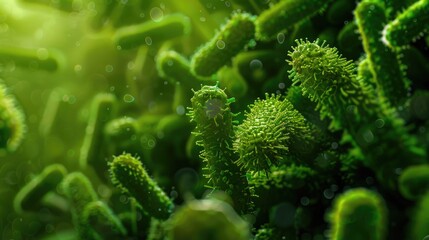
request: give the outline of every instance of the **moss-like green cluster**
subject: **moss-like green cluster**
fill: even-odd
[[[429,0],[329,0],[185,0],[1,0],[0,8],[0,239],[35,239],[48,240],[67,239],[230,240],[325,239],[400,239],[421,240],[429,237],[429,166],[427,151],[429,147],[429,35]]]

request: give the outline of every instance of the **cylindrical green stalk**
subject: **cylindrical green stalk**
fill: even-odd
[[[425,164],[426,165],[419,165],[411,166],[405,169],[401,174],[399,181],[399,190],[403,197],[410,200],[415,200],[421,198],[425,193],[429,192],[429,165]]]
[[[377,91],[381,96],[386,98],[394,105],[403,104],[407,96],[410,83],[406,78],[405,74],[402,70],[398,57],[395,52],[383,44],[381,40],[381,33],[387,21],[384,4],[383,4],[378,0],[365,0],[360,2],[354,12],[356,21],[361,35],[364,49],[366,53],[370,69],[374,77],[377,84]]]
[[[146,212],[153,217],[163,220],[168,218],[171,214],[174,207],[173,203],[153,179],[151,179],[139,160],[129,154],[122,154],[122,155],[114,157],[113,161],[109,164],[112,182],[116,186],[136,199]]]
[[[9,46],[0,46],[0,63],[12,63],[17,66],[29,69],[43,70],[53,72],[60,68],[60,55],[52,50],[48,50],[44,48],[35,49],[15,47]]]
[[[387,225],[387,210],[384,201],[381,196],[374,192],[363,188],[358,188],[347,191],[338,197],[335,201],[332,213],[330,217],[331,227],[331,240],[360,240],[364,239],[371,240],[381,240],[386,239]]]
[[[67,170],[62,165],[58,164],[54,164],[47,167],[39,174],[23,187],[17,194],[14,200],[14,207],[16,212],[21,213],[24,211],[38,211],[40,208],[40,204],[42,199],[47,193],[51,191],[55,191],[57,186],[63,179],[67,173]]]
[[[299,1],[293,0],[283,0],[278,3],[273,5],[270,9],[266,10],[259,15],[255,22],[256,28],[256,35],[257,39],[263,40],[267,40],[275,38],[277,34],[286,29],[310,17],[323,10],[326,6],[329,1],[317,0],[303,0]]]
[[[251,15],[243,13],[236,13],[231,18],[210,41],[200,48],[193,56],[191,60],[191,68],[194,74],[201,76],[210,76],[217,72],[218,70],[228,62],[236,55],[245,48],[254,37],[255,32],[254,19]]]
[[[429,29],[429,0],[420,0],[413,4],[400,14],[396,18],[390,22],[384,27],[382,41],[388,46],[393,48],[396,47],[401,47],[406,45],[420,37],[422,37]]]
[[[159,21],[154,21],[146,22],[141,24],[124,27],[117,30],[113,37],[115,43],[123,50],[136,48],[144,44],[148,45],[155,44],[159,44],[167,40],[184,35],[188,34],[190,30],[190,21],[188,17],[182,14],[174,14],[166,16],[161,20]]]
[[[82,218],[83,224],[88,226],[94,234],[96,236],[101,240],[104,239],[113,239],[124,238],[127,232],[125,228],[122,224],[117,216],[113,212],[104,202],[100,201],[95,201],[87,204],[84,209],[82,214]]]
[[[82,168],[86,168],[88,164],[96,168],[98,174],[104,178],[105,172],[107,169],[107,165],[104,158],[102,154],[103,140],[103,134],[104,126],[115,116],[116,112],[117,105],[117,100],[113,94],[104,93],[100,93],[93,98],[92,104],[89,118],[85,136],[81,149],[80,158],[80,165]]]
[[[356,78],[355,69],[351,62],[341,57],[335,48],[331,48],[317,42],[298,41],[298,46],[293,48],[289,55],[292,59],[289,63],[293,66],[290,77],[296,85],[300,83],[304,93],[317,103],[323,117],[328,117],[332,120],[331,129],[346,129],[365,156],[365,164],[376,172],[381,184],[395,190],[397,183],[396,169],[423,162],[426,154],[425,150],[419,147],[415,138],[408,134],[403,121],[397,117],[397,113],[384,101],[376,98],[371,90]],[[391,146],[396,146],[393,150]]]
[[[233,125],[233,113],[231,112],[230,105],[235,99],[228,99],[224,91],[216,86],[203,86],[200,90],[195,92],[194,96],[191,100],[192,104],[192,109],[188,114],[197,125],[194,133],[202,140],[198,143],[203,146],[204,150],[202,151],[201,156],[205,164],[205,176],[209,179],[208,182],[214,190],[219,190],[224,191],[235,200],[235,207],[241,213],[246,213],[250,207],[250,192],[245,175],[235,163],[238,157],[232,149],[234,136]]]
[[[97,239],[97,237],[92,230],[86,223],[83,219],[83,213],[86,206],[90,203],[99,199],[90,181],[86,176],[79,172],[74,172],[67,175],[61,184],[62,190],[69,201],[71,207],[71,211],[74,225],[81,239]]]
[[[413,221],[412,221],[410,238],[408,239],[415,240],[425,240],[429,234],[429,227],[428,229],[429,223],[429,192],[422,197],[422,198],[415,210]]]

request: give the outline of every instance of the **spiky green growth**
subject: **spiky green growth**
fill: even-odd
[[[289,63],[293,66],[290,77],[296,85],[300,83],[304,94],[308,95],[312,100],[317,102],[317,106],[320,110],[323,117],[327,116],[332,119],[331,128],[336,129],[346,129],[365,156],[364,163],[375,171],[380,182],[391,189],[395,189],[397,184],[397,176],[395,169],[424,162],[425,150],[419,147],[416,139],[408,134],[404,126],[404,122],[397,117],[397,113],[382,100],[378,102],[374,93],[360,81],[356,78],[355,69],[351,62],[341,57],[335,48],[331,48],[323,44],[319,45],[317,41],[311,42],[301,40],[289,55],[292,59]],[[391,146],[398,146],[393,150]]]
[[[160,219],[167,219],[172,213],[174,206],[172,202],[168,197],[152,178],[150,178],[148,174],[138,159],[128,154],[122,154],[122,155],[114,157],[113,161],[109,163],[111,178],[114,185],[123,191],[134,197],[147,213],[153,217]]]
[[[125,228],[117,216],[113,212],[104,202],[100,201],[95,201],[87,204],[84,209],[82,215],[82,224],[87,225],[97,239],[113,239],[124,238],[127,232]]]
[[[249,106],[250,111],[245,114],[246,119],[236,128],[236,138],[233,145],[235,151],[241,156],[236,163],[247,171],[256,171],[263,170],[268,171],[271,166],[283,163],[290,163],[290,158],[297,157],[297,159],[303,158],[311,152],[312,144],[312,138],[310,130],[305,119],[293,106],[287,99],[280,100],[281,95],[273,95],[266,94],[266,99],[263,100],[259,99]]]
[[[410,6],[393,20],[386,25],[383,30],[382,37],[383,42],[388,46],[393,48],[397,47],[401,47],[406,45],[427,33],[429,29],[429,0],[419,0]]]
[[[398,57],[395,52],[383,44],[381,40],[381,33],[387,21],[384,4],[378,0],[366,0],[360,2],[354,12],[355,18],[362,38],[363,46],[367,56],[367,61],[369,61],[369,66],[377,84],[377,91],[381,97],[387,98],[394,105],[403,104],[407,96],[410,83],[406,78],[404,72],[402,71]]]
[[[241,214],[248,211],[249,206],[250,190],[248,189],[246,176],[234,162],[239,158],[232,150],[234,137],[233,124],[233,113],[231,112],[230,105],[235,99],[228,99],[224,91],[216,86],[203,86],[200,90],[196,91],[191,100],[192,104],[192,108],[189,112],[192,121],[196,123],[196,128],[194,133],[201,141],[196,142],[205,149],[201,152],[201,157],[205,164],[205,177],[208,178],[208,183],[213,189],[225,191],[229,195],[235,200],[235,206]]]
[[[255,22],[256,28],[256,35],[257,39],[262,40],[269,40],[275,38],[277,34],[289,27],[291,27],[311,17],[324,9],[329,1],[315,0],[303,0],[299,1],[291,0],[283,0],[272,6],[267,10],[263,11],[257,18]]]
[[[14,208],[16,212],[21,213],[24,211],[36,211],[40,210],[40,203],[43,197],[49,192],[55,190],[57,186],[63,179],[67,172],[63,165],[58,164],[54,164],[47,167],[39,174],[35,177],[22,188],[17,194],[14,200]]]
[[[348,191],[339,196],[335,201],[333,211],[330,216],[331,228],[331,240],[360,240],[364,239],[371,240],[382,240],[386,238],[387,222],[387,210],[383,199],[379,194],[363,188],[356,188]]]
[[[24,119],[24,115],[21,109],[17,105],[15,99],[9,93],[8,95],[6,87],[0,79],[0,156],[8,152],[12,152],[16,150],[22,142],[26,128]]]
[[[124,27],[117,30],[113,37],[115,44],[124,50],[136,48],[141,45],[160,44],[166,40],[185,35],[190,32],[190,19],[186,16],[182,14],[172,14],[164,17],[161,21],[151,21],[140,24]]]
[[[411,200],[415,200],[421,198],[425,193],[429,192],[429,165],[419,165],[411,166],[405,169],[401,174],[399,181],[399,189],[402,195],[407,199]]]
[[[237,215],[231,206],[221,201],[211,199],[209,200],[196,200],[189,202],[178,210],[167,223],[168,232],[171,239],[178,240],[203,240],[207,239],[218,240],[246,240],[250,239],[249,233],[249,229],[246,222]]]
[[[415,209],[415,211],[413,219],[411,226],[411,231],[410,238],[408,239],[415,240],[427,240],[425,239],[429,234],[429,227],[428,229],[429,223],[429,192],[424,195]]]
[[[43,48],[35,49],[31,49],[15,47],[7,46],[0,46],[0,63],[13,63],[17,66],[29,69],[35,69],[48,71],[52,72],[57,70],[60,66],[60,57],[58,53]]]
[[[82,168],[86,168],[88,164],[93,166],[97,169],[97,173],[104,177],[104,172],[107,168],[99,166],[105,166],[105,160],[101,153],[103,142],[103,134],[104,126],[114,117],[116,113],[117,103],[116,97],[112,94],[105,93],[101,93],[96,95],[93,99],[85,135],[81,149],[79,163]]]
[[[83,213],[86,206],[90,203],[99,199],[90,181],[86,176],[79,172],[73,172],[66,176],[61,184],[61,189],[62,191],[69,201],[74,225],[81,239],[98,239],[94,233],[86,223],[83,219]]]
[[[228,62],[236,55],[245,48],[254,37],[255,32],[254,17],[245,13],[235,13],[211,40],[203,46],[192,56],[191,63],[191,68],[194,74],[201,76],[210,76],[217,72],[218,70]]]

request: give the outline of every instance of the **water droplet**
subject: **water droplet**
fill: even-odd
[[[327,199],[331,199],[333,198],[335,194],[334,193],[331,189],[325,189],[323,193],[324,197]]]
[[[371,177],[367,177],[365,180],[368,185],[370,185],[374,184],[374,179]]]
[[[303,206],[307,206],[310,202],[309,198],[307,197],[302,197],[300,200],[300,201]]]
[[[225,48],[226,45],[224,41],[222,40],[218,40],[216,43],[217,48],[221,50]]]
[[[39,48],[37,51],[37,57],[41,60],[45,60],[49,57],[49,53],[47,49],[43,48]]]
[[[206,18],[204,17],[200,17],[200,21],[202,22],[206,22]]]
[[[147,37],[145,38],[145,42],[147,45],[151,45],[152,43],[152,38],[151,37]]]
[[[251,69],[255,70],[258,69],[262,69],[263,65],[261,61],[258,59],[253,59],[250,63],[250,65],[249,63]]]
[[[133,61],[129,61],[131,62],[128,62],[127,67],[130,71],[131,70],[135,68],[135,63]]]
[[[105,67],[105,71],[109,73],[111,73],[114,69],[112,65],[106,65]]]
[[[185,107],[181,105],[180,105],[176,107],[176,113],[180,115],[184,115],[185,113]]]
[[[383,119],[377,119],[375,122],[376,127],[378,128],[382,128],[383,127],[385,123]]]
[[[365,141],[368,143],[372,142],[374,140],[374,136],[371,130],[367,129],[369,130],[365,131],[362,135]]]
[[[337,142],[332,142],[331,145],[332,150],[333,149],[337,149],[339,145],[338,144]]]
[[[279,33],[278,35],[277,33],[277,40],[279,44],[282,44],[285,40],[285,35],[283,33]]]
[[[150,16],[153,21],[158,22],[162,20],[164,15],[163,16],[163,12],[161,8],[155,7],[153,8],[152,8],[150,12]]]
[[[129,103],[135,102],[133,101],[135,100],[134,96],[133,96],[130,94],[125,94],[123,98],[124,102]]]
[[[78,64],[74,66],[74,71],[76,72],[80,72],[82,70],[82,66]]]
[[[279,89],[284,89],[285,87],[285,83],[281,82],[283,83],[279,83],[278,85]]]
[[[225,1],[225,3],[226,7],[230,7],[231,5],[232,4],[228,1]]]

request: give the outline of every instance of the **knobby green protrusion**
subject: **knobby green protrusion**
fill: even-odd
[[[97,171],[103,178],[106,170],[104,157],[102,153],[103,149],[103,134],[104,126],[114,117],[116,113],[117,103],[116,97],[112,94],[104,93],[100,93],[94,97],[90,111],[88,122],[86,129],[85,137],[81,149],[79,162],[81,167],[85,168],[89,165],[96,167]]]
[[[100,201],[95,201],[87,204],[84,209],[82,214],[82,218],[83,224],[88,226],[96,238],[101,240],[106,239],[113,239],[124,238],[127,232],[125,228],[117,216],[113,212],[104,202]]]
[[[280,95],[272,95],[266,94],[266,99],[261,100],[259,99],[249,106],[249,111],[245,115],[246,119],[237,127],[236,134],[236,138],[233,145],[235,151],[239,154],[240,157],[236,163],[247,171],[258,171],[263,170],[268,171],[271,166],[288,163],[295,158],[299,161],[304,161],[312,151],[313,139],[309,126],[305,119],[293,106],[287,99],[280,100]]]
[[[165,17],[159,21],[151,21],[140,24],[124,27],[117,30],[113,37],[114,41],[119,48],[124,50],[136,48],[143,44],[149,45],[156,44],[160,44],[166,40],[185,35],[190,32],[190,19],[186,16],[182,14],[173,14]]]
[[[356,20],[362,40],[364,49],[366,53],[370,69],[377,85],[377,91],[381,97],[385,97],[394,105],[399,105],[403,104],[407,96],[408,90],[410,83],[405,77],[405,73],[401,67],[397,54],[391,49],[384,45],[381,39],[381,33],[387,21],[384,4],[377,0],[366,0],[361,2],[360,2],[354,12]]]
[[[304,94],[308,95],[312,100],[317,102],[317,107],[321,112],[321,116],[332,118],[331,129],[346,129],[365,156],[364,163],[376,172],[380,182],[392,189],[396,189],[397,179],[396,169],[423,162],[426,154],[425,150],[419,147],[416,139],[408,134],[403,121],[399,119],[396,112],[386,103],[376,97],[374,93],[357,78],[354,65],[339,55],[336,49],[317,42],[310,42],[301,40],[289,55],[293,59],[289,62],[293,67],[290,77],[295,84],[300,84]],[[398,146],[394,150],[391,146]]]
[[[335,201],[333,210],[330,216],[331,228],[331,240],[359,240],[363,239],[372,240],[381,240],[386,239],[387,227],[387,209],[383,199],[379,194],[363,188],[358,188],[347,191],[338,197]]]
[[[194,74],[201,76],[210,76],[217,72],[218,70],[228,62],[236,55],[245,48],[254,37],[255,32],[254,17],[245,13],[235,13],[211,40],[199,49],[193,56],[191,60],[191,68]]]
[[[35,49],[15,47],[9,46],[0,46],[0,63],[6,64],[11,63],[17,66],[29,69],[42,70],[48,71],[52,72],[58,70],[61,64],[61,58],[60,54],[48,49],[42,48]]]
[[[194,134],[202,140],[198,142],[205,149],[202,151],[201,156],[206,164],[204,168],[205,172],[205,176],[209,179],[208,184],[216,190],[220,190],[224,191],[234,199],[235,208],[241,213],[245,213],[249,210],[250,200],[250,192],[245,175],[235,163],[238,158],[237,154],[232,150],[234,137],[233,124],[233,113],[231,112],[230,105],[235,99],[228,99],[224,91],[216,86],[204,86],[199,91],[195,92],[194,96],[191,100],[192,104],[192,110],[188,113],[192,120],[197,124]]]
[[[393,48],[398,47],[402,47],[417,39],[421,37],[428,32],[429,28],[429,0],[419,0],[410,6],[384,27],[382,41],[388,46]]]
[[[66,176],[61,184],[61,189],[62,191],[69,201],[71,207],[72,219],[75,227],[81,239],[86,239],[90,240],[94,239],[98,239],[92,230],[87,224],[84,220],[83,215],[84,210],[86,206],[90,203],[98,200],[98,197],[90,181],[86,176],[79,172],[73,172]]]
[[[113,161],[109,164],[112,182],[118,188],[134,197],[137,201],[150,216],[163,220],[168,218],[172,213],[174,206],[172,202],[168,197],[152,178],[150,178],[148,174],[138,159],[128,154],[122,154],[122,155],[114,157]]]
[[[24,114],[22,110],[18,107],[16,102],[14,98],[8,93],[5,85],[4,85],[0,79],[0,156],[8,152],[12,152],[16,150],[19,146],[24,138],[24,134],[26,130],[26,125],[24,119]]]
[[[255,23],[256,27],[256,35],[257,39],[263,40],[267,40],[272,39],[276,37],[278,33],[303,21],[323,10],[327,5],[329,1],[315,0],[303,0],[299,1],[293,0],[283,0],[278,3],[273,5],[269,9],[262,12],[257,18]]]
[[[411,166],[405,169],[401,174],[399,181],[399,190],[403,197],[410,200],[415,200],[420,198],[429,191],[429,165],[425,164],[426,165],[419,165]]]
[[[55,191],[57,186],[63,179],[67,173],[67,171],[63,165],[58,164],[54,164],[47,167],[39,174],[35,177],[22,188],[17,194],[14,201],[14,207],[16,212],[21,213],[24,211],[38,211],[43,197],[50,191]]]

